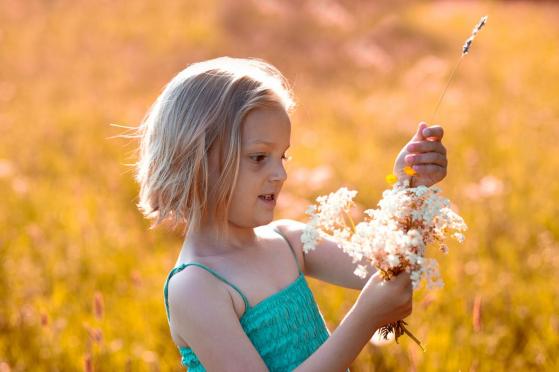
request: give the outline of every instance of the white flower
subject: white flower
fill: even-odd
[[[358,265],[354,272],[355,275],[363,279],[366,278],[366,277],[368,273],[365,266],[363,265]]]
[[[464,235],[460,233],[457,232],[452,235],[459,243],[463,243],[464,239]]]
[[[318,231],[313,224],[308,224],[304,230],[301,236],[301,242],[303,243],[303,247],[304,253],[308,253],[309,251],[314,250],[319,237],[319,233]]]
[[[398,267],[400,264],[400,260],[397,255],[391,254],[390,253],[387,257],[387,261],[390,266],[393,267]]]
[[[462,243],[464,239],[462,232],[468,229],[463,219],[450,208],[450,200],[439,196],[440,188],[422,186],[407,189],[405,185],[397,184],[391,189],[385,190],[382,199],[377,203],[378,208],[365,210],[363,221],[349,227],[346,222],[357,191],[351,191],[344,187],[333,193],[316,198],[317,204],[306,209],[311,220],[301,237],[305,253],[315,248],[321,233],[328,233],[331,238],[336,241],[341,249],[352,258],[352,263],[358,263],[364,259],[371,265],[389,273],[405,270],[410,273],[414,288],[418,287],[421,279],[425,279],[429,288],[443,286],[436,260],[424,258],[427,245],[438,240],[443,253],[449,250],[442,242],[448,234],[454,231],[452,237]],[[365,265],[359,264],[353,273],[362,278],[366,277],[367,270]]]

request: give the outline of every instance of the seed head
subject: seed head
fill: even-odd
[[[471,36],[467,39],[463,46],[462,55],[464,55],[468,53],[472,43],[475,37],[481,28],[486,24],[488,17],[489,16],[483,16],[473,29]]]

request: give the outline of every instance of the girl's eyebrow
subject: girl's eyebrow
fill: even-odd
[[[256,140],[251,142],[250,141],[249,145],[262,144],[267,145],[273,147],[275,147],[276,143],[274,142],[270,142],[262,140]],[[290,146],[290,144],[288,144],[287,148],[291,147]]]
[[[273,146],[276,144],[274,142],[270,142],[262,140],[256,140],[249,143],[250,144],[263,144]]]

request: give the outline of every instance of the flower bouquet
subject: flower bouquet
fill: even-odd
[[[360,262],[353,273],[363,279],[368,275],[367,266],[371,265],[380,271],[383,279],[388,280],[404,271],[409,272],[415,290],[422,279],[426,280],[428,288],[443,286],[436,259],[425,258],[426,247],[431,243],[438,243],[440,250],[445,253],[449,250],[444,242],[448,234],[460,242],[464,240],[462,232],[468,229],[462,218],[451,209],[449,200],[440,195],[440,188],[433,186],[429,187],[423,186],[408,188],[406,182],[396,182],[392,188],[384,191],[382,200],[378,204],[378,208],[365,210],[363,221],[355,224],[349,213],[354,204],[353,199],[358,192],[344,187],[326,196],[321,196],[316,199],[318,203],[309,207],[305,213],[311,218],[301,237],[305,253],[315,248],[320,238],[321,231],[329,234],[337,241],[340,248],[351,257],[354,263]],[[401,334],[406,333],[423,349],[419,340],[408,331],[403,320],[385,325],[379,329],[380,334],[386,339],[390,333],[394,333],[396,342]]]

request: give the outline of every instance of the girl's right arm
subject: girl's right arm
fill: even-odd
[[[371,338],[376,330],[386,324],[403,319],[412,313],[412,287],[409,274],[405,272],[387,282],[383,281],[378,272],[369,278],[358,299],[337,328],[321,346],[294,371],[301,372],[307,372],[330,371],[334,372],[345,371]]]
[[[228,291],[213,276],[202,269],[190,268],[174,275],[169,282],[169,290],[168,295],[170,316],[172,328],[181,339],[186,340],[191,348],[207,371],[225,371],[229,372],[244,371],[268,371],[267,367],[241,326]]]

